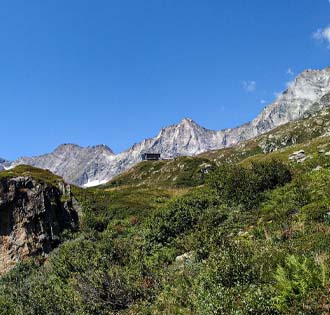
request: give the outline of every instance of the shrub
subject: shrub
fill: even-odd
[[[214,189],[221,200],[232,206],[242,204],[247,210],[258,206],[263,197],[261,193],[267,190],[283,185],[291,180],[291,173],[287,166],[281,162],[274,160],[270,162],[253,162],[251,168],[245,168],[238,165],[224,165],[220,167],[214,172],[211,175],[208,182],[210,186]]]
[[[325,263],[323,262],[316,264],[314,260],[306,257],[298,257],[294,255],[291,255],[287,257],[283,266],[278,266],[275,276],[277,291],[276,302],[279,309],[284,310],[291,306],[304,300],[309,292],[319,288],[326,287],[329,281]]]
[[[80,296],[82,307],[87,314],[109,314],[109,311],[113,311],[117,312],[121,310],[125,310],[131,304],[139,297],[141,293],[134,280],[135,279],[130,279],[130,275],[114,268],[112,268],[110,272],[90,270],[88,273],[76,275],[76,288]]]
[[[232,166],[227,165],[223,165],[216,170],[210,177],[209,181],[209,185],[214,189],[218,197],[224,202],[231,206],[235,205],[242,204],[245,208],[250,209],[257,205],[260,201],[260,197],[258,193],[257,178],[250,169],[243,168],[243,167],[234,165]]]
[[[200,217],[205,211],[209,207],[216,201],[207,192],[199,191],[177,199],[172,202],[162,211],[151,218],[148,224],[148,231],[146,238],[149,245],[156,244],[160,244],[164,245],[166,244],[181,234],[193,228],[198,222]]]
[[[284,185],[292,180],[292,175],[290,170],[287,165],[280,161],[274,160],[269,161],[271,162],[252,162],[252,172],[256,175],[258,180],[257,184],[259,188],[259,191],[263,191],[276,188]]]

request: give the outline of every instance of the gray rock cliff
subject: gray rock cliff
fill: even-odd
[[[36,180],[27,176],[10,178],[0,178],[0,274],[9,270],[18,262],[23,260],[27,257],[39,255],[44,256],[59,244],[59,237],[61,232],[66,229],[75,230],[78,228],[78,209],[76,203],[71,194],[70,186],[59,182],[57,187]]]

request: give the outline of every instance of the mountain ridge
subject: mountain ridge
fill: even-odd
[[[103,184],[122,172],[127,170],[141,161],[141,154],[147,152],[156,152],[161,154],[163,158],[173,158],[179,156],[193,156],[208,151],[229,147],[258,136],[288,122],[299,119],[312,112],[318,111],[328,104],[323,99],[328,100],[330,89],[330,66],[322,70],[305,70],[292,81],[284,92],[278,96],[274,102],[264,108],[265,109],[251,121],[234,128],[229,128],[218,130],[211,130],[201,126],[190,118],[183,118],[179,123],[162,128],[158,134],[152,138],[145,139],[119,154],[114,154],[110,148],[104,145],[82,147],[72,144],[62,144],[51,153],[35,157],[23,157],[11,163],[11,167],[22,164],[26,164],[50,170],[56,174],[64,177],[67,182],[87,187]]]

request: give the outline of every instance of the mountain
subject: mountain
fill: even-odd
[[[49,170],[56,174],[65,178],[67,182],[74,183],[78,185],[90,184],[95,186],[102,183],[97,181],[92,182],[98,174],[105,170],[111,162],[115,156],[111,149],[104,145],[93,146],[84,148],[74,144],[64,144],[61,145],[51,153],[36,157],[24,157],[19,159],[11,164],[12,167],[23,164],[29,165],[40,168]]]
[[[163,158],[171,158],[184,155],[189,156],[212,150],[229,147],[265,133],[277,127],[315,112],[326,106],[330,90],[330,67],[322,70],[307,70],[301,73],[275,101],[264,109],[257,117],[250,122],[238,127],[216,131],[205,129],[189,118],[184,119],[178,124],[163,128],[156,137],[144,140],[126,151],[116,155],[106,146],[98,146],[83,148],[76,145],[62,145],[50,154],[31,158],[22,158],[16,161],[11,165],[27,164],[38,167],[48,169],[64,178],[67,182],[87,187],[105,183],[117,175],[129,169],[141,160],[141,154],[145,152],[160,152]]]

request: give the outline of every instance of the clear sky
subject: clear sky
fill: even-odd
[[[117,153],[148,137],[155,136],[161,127],[179,122],[183,117],[190,117],[206,128],[217,129],[232,127],[245,122],[257,115],[264,106],[275,98],[275,94],[285,89],[286,83],[293,79],[296,74],[307,68],[322,68],[330,65],[330,4],[328,0],[279,0],[275,1],[255,0],[115,0],[1,0],[0,5],[0,101],[1,129],[0,156],[11,160],[23,155],[36,155],[49,152],[62,143],[76,143],[82,145],[107,144]]]

